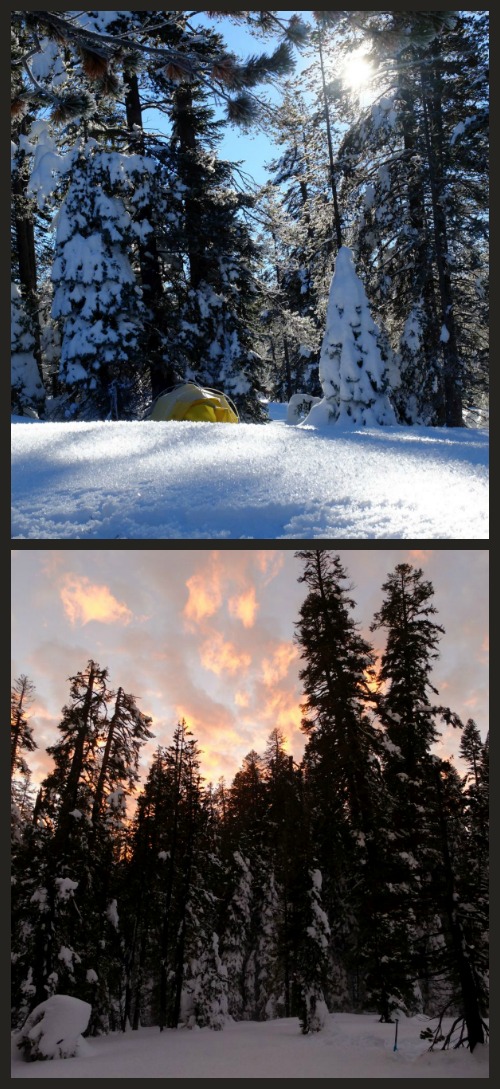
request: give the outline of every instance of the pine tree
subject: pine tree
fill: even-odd
[[[438,738],[434,707],[429,703],[428,691],[435,692],[430,679],[432,664],[438,653],[438,641],[443,629],[432,619],[436,612],[432,599],[434,591],[431,583],[423,579],[423,571],[401,563],[383,585],[384,603],[375,616],[371,629],[386,628],[387,638],[378,675],[379,689],[376,706],[384,729],[383,751],[384,774],[390,798],[390,829],[384,866],[384,886],[381,890],[381,912],[387,921],[382,930],[386,961],[385,976],[387,991],[395,996],[396,1003],[410,1012],[418,1012],[420,1000],[416,989],[419,972],[418,934],[422,921],[422,898],[428,876],[428,863],[425,856],[431,789],[427,762],[431,746]],[[390,1001],[385,1014],[390,1017]]]
[[[139,796],[132,826],[129,845],[129,859],[125,862],[123,875],[125,992],[123,1028],[130,1024],[134,1031],[141,1025],[158,1023],[157,983],[159,928],[158,906],[163,904],[164,886],[170,864],[171,854],[172,783],[167,764],[167,749],[158,747],[153,757],[145,784]]]
[[[178,182],[173,204],[176,218],[166,243],[170,251],[180,256],[187,275],[175,277],[176,313],[173,317],[169,350],[182,378],[194,380],[209,387],[224,389],[234,400],[243,419],[259,421],[266,417],[256,395],[263,392],[261,362],[253,347],[253,331],[259,293],[255,275],[256,249],[244,219],[245,207],[251,201],[235,188],[230,165],[217,159],[216,144],[222,123],[213,121],[213,111],[208,107],[205,93],[183,85],[173,92],[171,158]]]
[[[26,774],[28,770],[26,763],[22,755],[22,751],[32,752],[37,746],[33,736],[33,730],[29,723],[27,716],[29,708],[33,702],[35,694],[35,687],[26,675],[22,674],[14,681],[11,692],[11,779],[16,771]]]
[[[394,755],[409,778],[413,777],[422,759],[438,736],[431,706],[428,699],[428,691],[437,694],[430,680],[431,665],[438,656],[439,637],[445,630],[431,618],[438,612],[432,601],[434,591],[431,583],[423,578],[423,571],[408,564],[399,564],[381,588],[386,595],[380,610],[375,615],[371,630],[383,628],[388,632],[378,677],[379,682],[387,686],[385,693],[379,698],[378,705],[389,739],[398,750]]]
[[[304,573],[298,578],[308,586],[308,594],[300,609],[296,638],[306,663],[299,675],[304,687],[303,728],[309,738],[308,747],[311,754],[311,773],[324,760],[330,779],[329,791],[333,782],[338,783],[338,796],[334,791],[330,805],[345,806],[345,811],[355,830],[363,831],[369,827],[371,808],[371,767],[377,748],[377,738],[366,713],[370,698],[368,683],[373,671],[374,654],[369,644],[359,635],[358,626],[348,613],[355,605],[345,585],[347,576],[339,557],[325,550],[305,551],[295,553],[304,563]]]
[[[140,746],[151,736],[148,727],[150,719],[137,709],[134,697],[120,689],[116,694],[107,687],[108,671],[90,659],[86,669],[70,679],[70,702],[64,708],[60,726],[61,740],[48,749],[56,766],[44,781],[34,809],[32,826],[24,833],[19,855],[22,860],[30,851],[34,859],[18,884],[19,911],[29,923],[29,939],[18,958],[19,989],[27,988],[35,1006],[53,992],[78,995],[91,1002],[93,1008],[90,1031],[100,1032],[121,1027],[124,975],[117,897],[118,864],[123,851],[126,793],[135,787]],[[114,709],[110,720],[106,712],[110,703]],[[33,906],[26,912],[26,902]]]
[[[435,846],[436,865],[433,871],[433,893],[442,917],[446,952],[445,963],[441,962],[451,984],[451,1000],[458,1015],[444,1040],[443,1047],[467,1044],[471,1051],[486,1041],[488,1029],[485,1019],[488,1012],[488,885],[486,859],[479,854],[461,810],[460,778],[451,764],[434,758],[435,812],[436,839]],[[437,1029],[441,1029],[442,1009]]]
[[[338,557],[326,550],[308,551],[297,552],[297,557],[304,561],[304,574],[298,579],[308,586],[308,594],[301,607],[296,636],[305,664],[299,675],[303,683],[305,697],[302,726],[308,737],[303,761],[304,783],[310,838],[323,879],[323,902],[332,927],[330,958],[333,991],[336,996],[345,992],[345,979],[349,978],[354,1001],[362,1001],[363,988],[357,981],[361,970],[360,953],[370,936],[370,922],[367,916],[366,901],[376,880],[378,837],[384,806],[380,769],[380,739],[371,721],[372,695],[368,686],[373,677],[374,655],[371,646],[359,635],[358,626],[349,614],[355,603],[350,596],[346,573]],[[381,953],[375,949],[372,956],[376,964]],[[348,927],[344,923],[346,909],[350,914]]]
[[[466,388],[469,399],[475,384],[481,387],[485,345],[487,240],[486,129],[488,112],[487,69],[487,16],[454,12],[431,19],[427,13],[357,14],[371,47],[370,60],[375,69],[373,89],[376,96],[350,127],[339,149],[342,177],[342,197],[352,219],[352,246],[365,271],[365,282],[371,303],[383,312],[393,350],[398,351],[402,382],[393,399],[400,419],[406,423],[461,426],[460,402]]]
[[[139,777],[138,772],[140,749],[145,742],[154,736],[149,729],[152,719],[138,709],[135,697],[127,693],[121,687],[117,689],[112,716],[106,727],[106,736],[105,745],[99,763],[99,770],[92,803],[92,822],[94,830],[104,817],[106,803],[118,792],[124,793],[127,786],[130,791],[134,789]]]
[[[125,985],[123,1027],[158,1024],[160,1029],[177,1025],[223,1027],[227,1008],[227,979],[225,966],[219,951],[220,901],[222,881],[222,867],[219,857],[219,816],[212,792],[202,790],[197,744],[182,721],[175,730],[172,745],[157,748],[145,785],[139,797],[129,845],[129,855],[123,862],[122,885]]]
[[[266,793],[263,760],[254,749],[244,759],[242,768],[237,772],[227,796],[222,845],[227,870],[226,901],[228,905],[224,929],[221,935],[222,956],[228,971],[229,1013],[237,1018],[248,1020],[256,1019],[262,1006],[262,996],[259,992],[259,974],[258,951],[263,905],[265,878],[269,863],[266,840],[266,818],[268,803]]]
[[[393,840],[385,865],[391,904],[388,921],[394,920],[397,928],[390,959],[392,980],[397,979],[404,1000],[411,1005],[412,990],[418,1004],[418,979],[427,976],[436,949],[430,951],[424,938],[433,928],[436,915],[440,918],[448,954],[448,977],[456,980],[471,1047],[483,1039],[481,1018],[484,1007],[483,991],[478,982],[477,962],[465,952],[463,926],[457,913],[456,902],[458,895],[457,860],[463,850],[463,831],[454,769],[445,767],[431,753],[431,746],[437,739],[436,717],[440,715],[449,723],[460,726],[460,720],[447,708],[437,707],[429,702],[428,692],[437,693],[430,680],[432,663],[438,655],[438,641],[444,629],[434,621],[433,587],[420,570],[401,563],[383,586],[386,596],[371,627],[387,629],[387,641],[379,672],[379,682],[385,686],[377,698],[378,711],[386,736],[385,777],[390,797]]]
[[[295,764],[292,756],[285,751],[285,736],[278,727],[270,733],[264,756],[264,763],[268,810],[266,820],[266,836],[271,869],[270,876],[277,901],[272,913],[274,951],[269,954],[273,959],[276,992],[280,999],[274,999],[278,1015],[290,1016],[297,1013],[294,980],[302,929],[301,899],[309,849],[308,828],[304,806],[302,769]]]

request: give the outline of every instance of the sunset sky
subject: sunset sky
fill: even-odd
[[[141,709],[153,718],[154,739],[143,748],[143,773],[157,744],[169,744],[178,719],[185,717],[202,749],[202,774],[215,783],[221,775],[230,783],[244,756],[253,748],[262,753],[271,730],[278,725],[288,737],[288,749],[299,760],[305,743],[300,728],[300,659],[292,635],[306,587],[297,581],[303,566],[291,550],[220,550],[185,548],[181,550],[12,550],[12,679],[25,672],[37,689],[31,719],[38,750],[27,758],[37,784],[53,764],[43,749],[57,740],[61,708],[69,699],[69,677],[84,669],[90,657],[109,670],[109,685],[115,689],[121,686],[138,697]],[[383,633],[370,634],[369,625],[382,600],[381,585],[398,562],[409,562],[422,567],[435,588],[436,621],[446,629],[432,678],[442,703],[447,703],[464,719],[474,717],[484,739],[488,726],[488,553],[487,549],[458,550],[335,549],[354,584],[355,616],[365,637],[380,651],[383,646]],[[440,751],[445,756],[457,753],[459,739],[451,727],[443,735]]]

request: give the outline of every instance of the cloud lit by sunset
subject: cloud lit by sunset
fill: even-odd
[[[200,653],[201,662],[205,669],[209,670],[216,674],[226,673],[232,676],[248,668],[251,661],[250,655],[244,652],[238,652],[235,646],[224,638],[220,632],[214,630],[201,646]]]
[[[250,586],[246,591],[237,596],[230,598],[229,603],[229,611],[231,615],[236,617],[241,620],[244,626],[248,628],[254,625],[258,604],[256,598],[256,591],[254,586]]]
[[[301,742],[300,748],[304,747],[301,732],[302,711],[297,695],[292,691],[276,690],[268,695],[263,707],[263,715],[272,725],[270,729],[277,727],[282,730],[287,739],[286,747],[288,751],[297,753],[297,742]]]
[[[255,554],[255,562],[258,569],[265,577],[265,584],[276,578],[283,567],[284,561],[284,553],[280,551],[268,550],[258,550]]]
[[[299,654],[297,646],[292,643],[281,643],[273,652],[271,657],[262,659],[262,677],[263,681],[266,686],[271,686],[275,684],[286,676],[289,670],[290,664],[298,658]]]
[[[132,618],[132,613],[126,605],[115,598],[107,585],[92,584],[88,578],[67,574],[63,579],[59,591],[64,610],[73,626],[80,622],[83,626],[91,621],[97,621],[108,624],[119,623],[128,624]]]
[[[184,610],[184,615],[187,620],[200,621],[215,614],[221,606],[222,600],[222,574],[218,561],[218,552],[210,554],[208,562],[201,571],[198,571],[185,581],[189,595]]]
[[[57,741],[61,709],[69,698],[69,678],[85,668],[90,656],[109,671],[110,687],[122,685],[139,699],[141,710],[153,717],[155,737],[143,749],[141,773],[143,783],[156,745],[169,745],[177,722],[184,714],[202,751],[201,774],[215,782],[222,774],[229,783],[251,749],[263,754],[271,731],[278,726],[287,737],[287,750],[300,762],[306,739],[301,727],[302,686],[298,675],[304,663],[293,635],[306,588],[297,581],[302,569],[292,550],[243,549],[121,550],[16,550],[13,562],[13,677],[26,672],[37,689],[33,729],[39,748],[30,758],[35,783],[51,766],[45,748]],[[422,563],[436,590],[437,619],[445,629],[433,679],[444,700],[464,719],[472,715],[485,737],[487,726],[487,550],[339,550],[339,556],[354,587],[355,617],[379,657],[383,649],[384,632],[370,633],[370,623],[381,602],[381,585],[398,562]],[[445,740],[458,755],[458,730]]]

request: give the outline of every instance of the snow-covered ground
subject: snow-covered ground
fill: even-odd
[[[336,1014],[330,1017],[323,1032],[312,1036],[301,1035],[297,1018],[259,1023],[243,1022],[226,1025],[222,1033],[207,1029],[184,1029],[160,1031],[155,1028],[89,1039],[85,1056],[66,1059],[27,1063],[15,1057],[12,1065],[12,1078],[100,1078],[104,1077],[151,1078],[242,1078],[473,1078],[488,1077],[488,1047],[479,1045],[472,1055],[464,1049],[428,1053],[428,1043],[420,1039],[420,1031],[428,1022],[422,1017],[401,1020],[398,1033],[398,1051],[393,1051],[395,1026],[379,1024],[376,1015]]]
[[[172,422],[53,423],[14,419],[12,427],[12,538],[17,539],[399,539],[488,539],[488,432],[483,429],[450,429],[392,426],[381,427],[289,426],[284,422],[286,406],[270,406],[271,423],[263,425]]]

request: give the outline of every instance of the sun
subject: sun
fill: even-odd
[[[360,48],[348,54],[342,67],[342,79],[345,85],[354,90],[360,90],[366,87],[370,80],[373,74],[373,69],[364,49]]]

